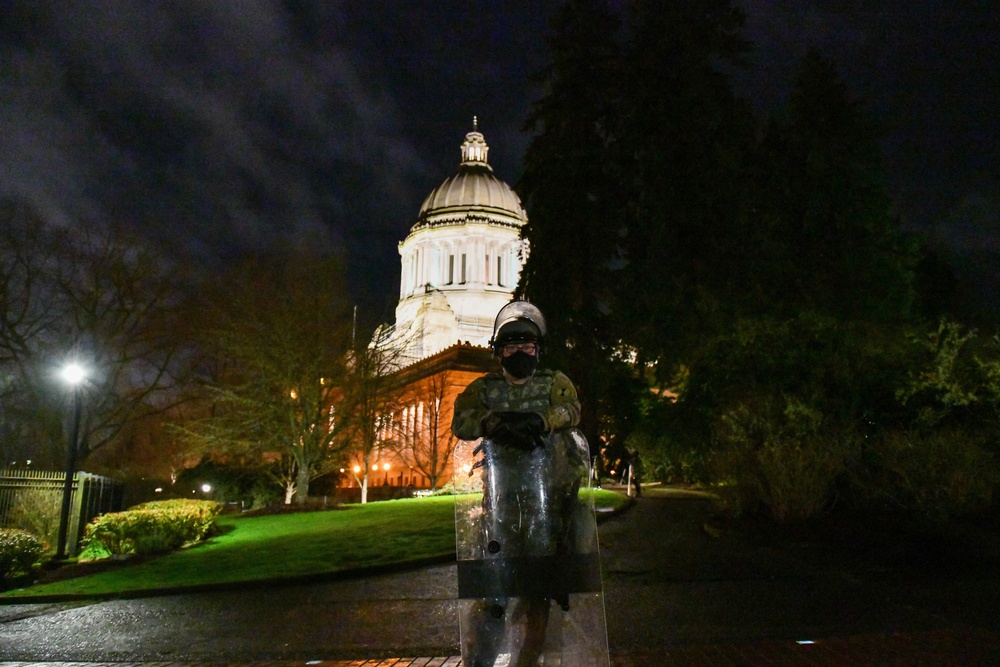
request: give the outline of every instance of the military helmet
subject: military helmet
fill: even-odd
[[[536,342],[540,345],[547,331],[544,317],[538,308],[527,301],[520,300],[507,303],[497,314],[494,327],[494,334],[489,343],[495,356],[500,356],[503,346],[510,343],[525,342]]]

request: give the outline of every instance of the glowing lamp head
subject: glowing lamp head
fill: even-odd
[[[74,362],[68,364],[63,368],[62,373],[63,379],[72,386],[75,386],[82,382],[86,377],[86,372],[80,364]]]

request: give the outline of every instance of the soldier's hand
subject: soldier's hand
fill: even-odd
[[[521,438],[533,438],[542,434],[545,432],[545,422],[540,414],[533,412],[514,412],[505,414],[511,415],[504,420],[510,424],[510,429],[515,436]]]
[[[545,431],[544,419],[539,414],[532,412],[496,412],[497,422],[489,437],[497,444],[530,450],[539,445],[537,437]]]
[[[492,438],[495,432],[497,427],[501,423],[500,413],[496,413],[490,412],[481,422],[481,433],[483,437]]]
[[[510,427],[510,422],[503,417],[511,413],[505,412],[501,412],[496,414],[497,420],[496,425],[491,428],[488,438],[499,445],[507,445],[515,447],[519,446],[517,439]]]

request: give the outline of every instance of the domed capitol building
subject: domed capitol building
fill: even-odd
[[[488,348],[496,313],[512,299],[528,248],[520,233],[528,219],[521,201],[511,187],[495,175],[488,161],[489,148],[475,121],[461,146],[461,161],[457,170],[426,197],[406,238],[399,245],[401,264],[400,294],[393,325],[383,325],[375,336],[389,367],[394,369],[395,409],[385,417],[378,440],[380,445],[369,461],[350,461],[354,473],[341,476],[341,485],[347,493],[360,493],[362,466],[369,466],[368,483],[375,498],[400,496],[415,490],[436,488],[453,480],[453,451],[457,442],[450,429],[454,399],[472,380],[497,366]]]
[[[486,347],[491,336],[494,317],[501,307],[511,299],[519,277],[526,247],[520,236],[521,227],[527,222],[527,216],[519,198],[508,184],[497,178],[488,162],[489,148],[474,119],[472,129],[461,146],[461,162],[456,172],[426,196],[408,236],[398,245],[402,263],[400,293],[391,341],[404,347],[400,365],[409,365],[458,344]]]

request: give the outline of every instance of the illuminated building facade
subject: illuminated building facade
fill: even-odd
[[[461,161],[456,172],[427,195],[406,238],[398,245],[401,258],[400,294],[393,325],[384,328],[383,344],[396,350],[400,395],[397,410],[386,418],[380,438],[387,444],[372,463],[368,484],[425,489],[452,481],[451,455],[455,442],[450,430],[454,399],[472,380],[495,366],[488,349],[496,313],[511,300],[519,279],[527,248],[520,234],[528,219],[521,201],[508,184],[497,178],[488,162],[489,148],[475,121],[461,146]],[[357,486],[357,478],[347,474],[344,485]]]

